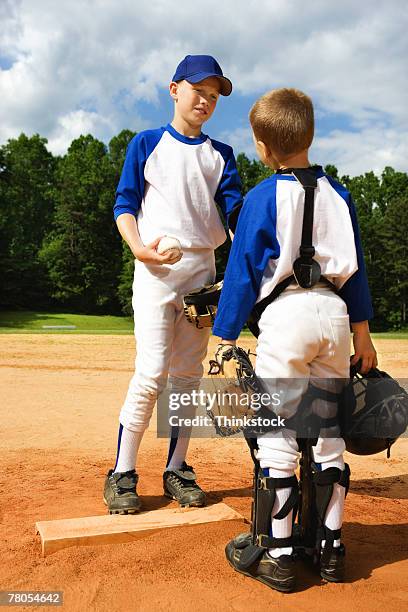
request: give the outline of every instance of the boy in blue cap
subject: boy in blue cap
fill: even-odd
[[[315,132],[312,100],[299,90],[285,88],[270,91],[255,103],[249,115],[257,151],[262,162],[277,172],[248,192],[239,217],[226,271],[213,332],[223,339],[216,356],[219,360],[225,345],[234,344],[251,312],[258,313],[258,334],[256,374],[268,386],[290,391],[275,412],[288,420],[292,417],[310,381],[321,391],[320,397],[330,397],[328,391],[339,388],[350,375],[350,323],[353,332],[354,364],[361,360],[361,373],[377,366],[376,352],[370,337],[368,321],[373,314],[355,208],[350,193],[318,166],[311,166],[307,155]],[[295,475],[299,454],[296,432],[289,427],[281,431],[271,431],[257,437],[257,459],[263,472],[262,483],[256,486],[268,492],[268,504],[258,509],[260,522],[271,525],[269,533],[258,534],[254,545],[239,537],[227,544],[226,555],[231,565],[238,571],[280,591],[291,591],[295,584],[292,529],[297,497],[297,481]],[[337,406],[334,400],[315,399],[312,410],[326,421],[313,448],[315,489],[318,520],[317,551],[320,561],[320,575],[327,581],[340,582],[344,579],[345,549],[341,541],[344,502],[349,480],[349,469],[343,458],[345,444],[335,423],[328,426],[328,421],[336,415]],[[311,207],[307,193],[311,189]]]
[[[104,498],[110,513],[137,513],[142,505],[136,491],[138,476],[135,468],[138,449],[158,396],[169,382],[172,393],[189,393],[199,388],[209,336],[209,328],[198,329],[185,320],[182,297],[193,289],[215,281],[214,250],[225,241],[226,235],[217,205],[231,228],[231,212],[241,204],[240,181],[232,148],[205,135],[200,128],[212,116],[220,95],[229,96],[233,87],[213,57],[206,55],[188,55],[179,63],[170,85],[170,94],[174,101],[174,118],[167,126],[141,132],[130,142],[116,194],[114,215],[119,231],[135,256],[135,265],[132,303],[134,314],[137,354],[134,374],[121,410],[116,465],[109,471],[105,481]],[[205,494],[197,483],[194,469],[185,463],[190,431],[173,428],[166,468],[163,477],[164,493],[184,506],[205,506]],[[162,253],[158,247],[162,236],[178,241],[182,250],[172,249]],[[184,407],[185,415],[192,414],[193,405]]]

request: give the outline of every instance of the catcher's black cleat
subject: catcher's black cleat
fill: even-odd
[[[274,558],[270,557],[266,549],[254,555],[253,562],[249,562],[242,563],[241,555],[246,548],[251,539],[250,534],[241,534],[228,543],[225,549],[226,558],[230,564],[236,571],[263,583],[273,589],[283,592],[290,592],[294,590],[296,577],[295,572],[295,563],[292,555],[283,555],[278,558]]]
[[[163,475],[163,482],[164,494],[168,497],[177,501],[181,507],[201,507],[206,505],[206,494],[196,482],[196,475],[192,466],[188,466],[184,461],[180,469],[165,471]]]
[[[338,548],[330,547],[326,552],[325,548],[322,549],[320,559],[320,574],[323,579],[330,582],[343,582],[345,574],[345,547],[342,543]]]
[[[104,501],[107,506],[110,514],[135,514],[139,512],[141,508],[141,501],[136,491],[136,487],[138,480],[138,476],[134,469],[126,472],[119,472],[115,473],[110,469],[105,480],[104,495]]]

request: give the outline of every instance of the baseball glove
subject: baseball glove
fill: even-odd
[[[218,302],[221,292],[223,281],[216,283],[210,284],[192,291],[184,296],[183,301],[184,312],[187,320],[199,329],[206,327],[211,327],[214,321],[216,315]]]
[[[254,416],[254,411],[252,407],[252,401],[253,395],[262,393],[260,382],[256,375],[249,356],[250,352],[236,346],[225,344],[219,344],[214,360],[210,360],[210,368],[208,373],[212,382],[215,401],[212,409],[207,411],[214,424],[217,434],[221,436],[230,436],[238,433],[246,427],[247,420]]]

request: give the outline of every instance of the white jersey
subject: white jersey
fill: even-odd
[[[322,176],[318,179],[314,200],[314,217],[316,221],[313,226],[312,244],[317,246],[314,258],[319,263],[323,276],[330,280],[339,290],[358,268],[357,257],[353,227],[349,210],[344,200],[330,184],[326,176]],[[305,194],[304,189],[298,181],[288,180],[276,180],[276,240],[280,247],[279,257],[269,260],[262,279],[257,300],[259,301],[271,293],[278,283],[293,273],[293,263],[299,255],[299,247],[301,243]]]
[[[237,338],[255,304],[270,294],[276,285],[293,274],[293,263],[299,255],[302,233],[305,193],[304,189],[294,176],[277,173],[261,182],[247,194],[239,216],[225,275],[224,282],[213,330],[213,334],[230,339]],[[316,171],[317,183],[314,202],[313,244],[315,251],[314,259],[320,264],[322,275],[330,280],[336,287],[341,298],[346,302],[351,322],[363,321],[371,318],[373,314],[356,214],[350,194],[345,188],[323,172],[319,166]]]
[[[170,124],[163,128],[141,132],[130,143],[117,191],[114,211],[115,219],[126,211],[137,216],[139,234],[145,245],[162,235],[176,236],[184,249],[215,249],[226,240],[224,227],[217,208],[217,203],[226,219],[233,208],[241,203],[240,183],[232,148],[216,141],[203,134],[198,137],[190,138],[178,133]]]

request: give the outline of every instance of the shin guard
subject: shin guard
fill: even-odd
[[[315,500],[317,516],[317,530],[316,543],[317,551],[321,550],[322,541],[325,540],[325,550],[328,554],[332,550],[334,541],[341,538],[341,529],[332,530],[325,525],[325,519],[327,511],[333,492],[334,484],[336,483],[345,488],[345,495],[348,491],[350,478],[350,470],[348,464],[345,465],[344,471],[334,467],[328,468],[322,471],[313,471],[313,479],[315,491]]]
[[[293,517],[296,513],[298,500],[298,482],[295,475],[285,478],[276,478],[262,475],[262,470],[258,469],[254,480],[251,534],[251,540],[247,539],[238,546],[244,548],[241,554],[239,564],[240,569],[248,567],[264,554],[265,550],[276,547],[287,547],[292,546],[292,537],[284,538],[274,538],[271,531],[271,525],[272,511],[275,503],[276,495],[276,489],[283,488],[291,488],[291,492],[289,497],[282,507],[273,518],[280,519],[284,518],[293,510]]]
[[[257,480],[257,487],[255,493],[257,500],[256,506],[257,510],[253,523],[252,530],[254,544],[264,548],[285,547],[292,546],[292,537],[282,538],[276,538],[271,535],[271,525],[272,511],[275,503],[276,495],[276,490],[282,488],[291,488],[291,492],[288,499],[273,518],[278,519],[284,519],[293,509],[295,516],[298,502],[298,482],[295,475],[284,478],[280,478],[265,476],[260,473]]]

